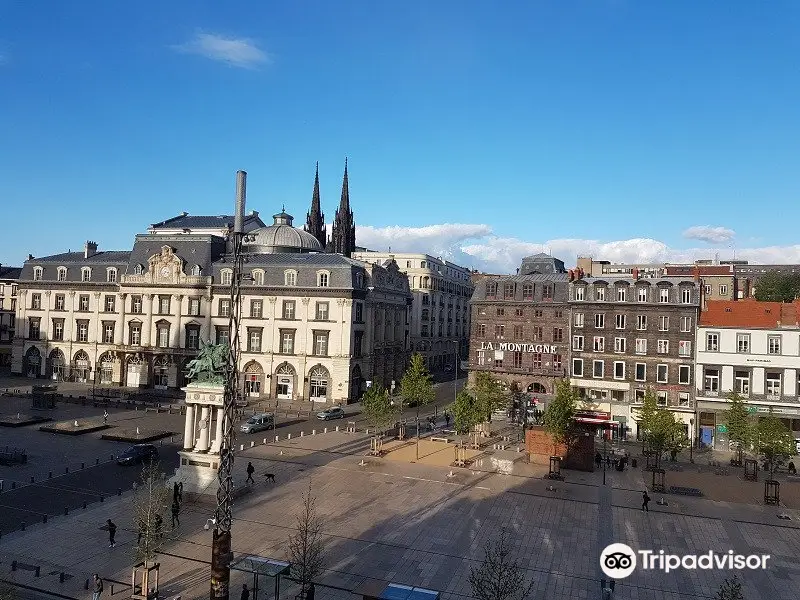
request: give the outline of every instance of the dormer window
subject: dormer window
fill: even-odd
[[[91,281],[91,268],[87,267],[83,267],[81,270],[81,281],[83,282],[87,282]]]
[[[117,279],[117,269],[112,267],[107,269],[107,282],[110,283],[116,283]]]
[[[284,273],[284,285],[286,286],[293,287],[297,285],[297,271],[293,270],[285,270]]]
[[[253,285],[262,286],[264,282],[264,270],[252,270],[252,279]]]
[[[144,268],[142,264],[136,264],[134,267],[134,275],[143,275],[144,271]]]
[[[329,287],[329,280],[330,274],[326,271],[318,271],[317,274],[317,287]]]
[[[33,280],[35,281],[39,281],[42,279],[43,273],[43,268],[39,266],[35,266],[33,269]]]
[[[363,274],[359,272],[360,273],[356,273],[355,280],[355,287],[359,289],[363,287]]]
[[[230,286],[232,282],[232,278],[233,272],[229,269],[223,269],[220,273],[220,281],[222,285]]]
[[[202,268],[198,265],[193,265],[191,269],[191,276],[201,276],[202,274]]]
[[[67,268],[62,266],[57,268],[57,280],[60,281],[66,281],[67,277]]]

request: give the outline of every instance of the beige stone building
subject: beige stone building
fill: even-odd
[[[18,281],[21,269],[17,267],[8,267],[0,264],[0,368],[6,368],[11,365],[12,355],[12,342],[15,335]]]

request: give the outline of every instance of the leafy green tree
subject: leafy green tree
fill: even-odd
[[[665,451],[679,451],[687,445],[688,441],[682,423],[676,420],[675,414],[667,408],[658,406],[652,418],[647,435],[647,443],[656,456],[656,466],[660,465],[661,454]]]
[[[516,560],[512,558],[512,546],[509,541],[507,532],[504,527],[500,532],[499,538],[496,542],[487,544],[484,558],[478,567],[471,569],[469,577],[473,597],[479,600],[524,600],[530,597],[534,585],[533,581],[526,582],[526,573],[524,567]]]
[[[638,415],[635,419],[637,423],[637,427],[643,444],[643,450],[645,447],[648,434],[653,427],[655,416],[659,408],[656,395],[652,388],[648,387],[645,392],[642,407],[638,409]]]
[[[800,274],[783,273],[776,271],[772,271],[764,274],[757,280],[755,288],[755,298],[760,301],[784,302],[785,303],[793,302],[800,294]]]
[[[736,573],[732,578],[726,578],[721,585],[715,597],[715,600],[744,600],[744,596],[742,590],[742,584]]]
[[[509,397],[503,389],[500,383],[493,377],[491,373],[481,371],[476,373],[474,388],[474,392],[481,415],[482,420],[487,421],[491,421],[491,416],[494,411],[508,406],[509,401]]]
[[[572,428],[577,406],[580,399],[578,392],[572,387],[568,379],[561,379],[555,383],[555,394],[553,399],[548,405],[543,416],[544,429],[552,436],[555,445],[566,443],[569,437]]]
[[[738,453],[738,460],[741,461],[744,449],[750,446],[752,434],[752,421],[745,401],[737,392],[732,392],[729,396],[729,406],[725,413],[725,418],[727,425],[728,435],[730,442],[736,449]]]
[[[395,409],[392,405],[388,391],[381,384],[372,384],[365,392],[361,399],[362,407],[362,412],[366,418],[371,428],[378,430],[382,432],[393,423],[396,415]]]
[[[432,382],[431,376],[426,367],[422,355],[418,353],[414,353],[411,357],[409,365],[402,378],[400,384],[400,394],[406,402],[407,406],[417,406],[417,417],[419,417],[419,411],[420,407],[431,403],[435,398],[435,393]]]
[[[482,417],[476,400],[472,394],[465,390],[461,390],[450,408],[454,421],[454,427],[457,434],[465,434],[472,430],[472,428],[480,422]]]
[[[781,420],[774,415],[771,408],[769,414],[759,420],[754,429],[753,439],[756,450],[768,466],[770,478],[773,478],[775,470],[781,463],[796,453],[796,446],[793,436]]]

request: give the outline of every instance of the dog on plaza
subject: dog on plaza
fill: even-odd
[[[272,473],[265,473],[266,481],[269,482],[275,483],[275,475]]]

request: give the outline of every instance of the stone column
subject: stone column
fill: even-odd
[[[151,334],[153,321],[152,317],[153,313],[153,294],[145,294],[142,299],[143,309],[147,316],[142,325],[142,330],[141,334],[142,340],[142,346],[147,347],[151,345]]]
[[[95,343],[95,349],[98,343],[103,343],[103,325],[100,317],[102,298],[100,292],[95,292],[93,295],[95,301],[94,314],[95,325],[94,330],[94,334],[92,337],[92,329],[90,325],[88,342]],[[95,350],[95,355],[93,361],[93,366],[96,366],[97,360],[97,350]]]
[[[171,331],[170,348],[182,348],[183,346],[181,342],[183,322],[182,321],[182,311],[183,295],[173,295],[173,299],[176,307],[176,324],[174,327],[174,331]]]
[[[45,339],[49,340],[53,340],[53,330],[50,316],[51,306],[51,291],[47,290],[44,294],[44,302],[45,314],[40,329],[40,335],[44,335]],[[42,361],[46,362],[49,357],[46,355],[42,355]]]
[[[199,427],[200,427],[199,438],[196,446],[195,447],[195,451],[204,452],[208,451],[209,447],[209,424],[210,406],[202,406]]]
[[[122,345],[124,337],[125,315],[126,294],[121,294],[117,297],[119,298],[118,311],[118,315],[114,333],[114,345]]]
[[[205,306],[201,305],[201,315],[204,311],[205,317],[204,322],[201,328],[200,339],[203,341],[215,342],[213,329],[212,326],[212,302],[213,300],[211,295],[201,298],[204,302]]]
[[[223,426],[224,416],[223,409],[219,407],[214,409],[215,415],[215,435],[212,446],[211,451],[215,453],[220,453],[223,431]]]
[[[195,405],[187,403],[186,407],[185,426],[183,446],[183,450],[191,450],[194,445],[195,413]]]

